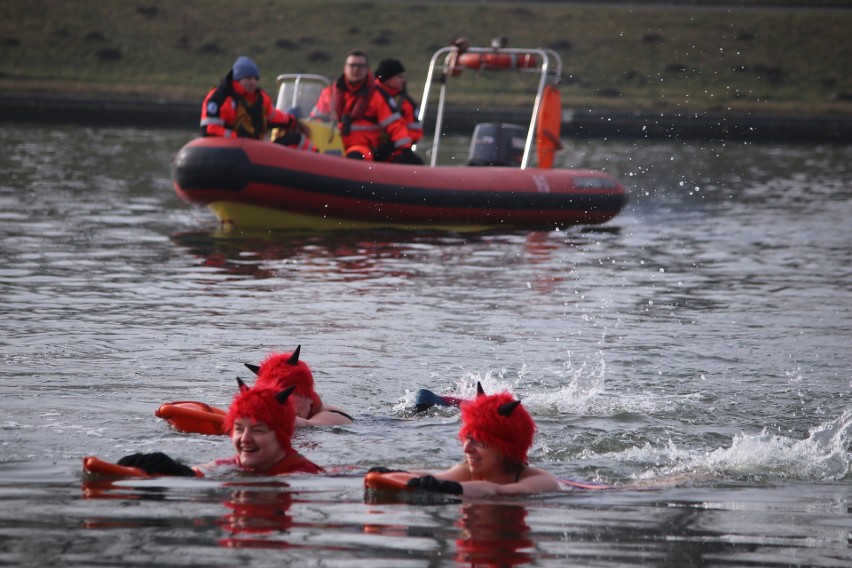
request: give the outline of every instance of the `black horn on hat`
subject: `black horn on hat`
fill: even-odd
[[[292,393],[296,389],[295,385],[293,385],[276,394],[276,400],[281,404],[285,404],[287,400]]]
[[[287,362],[290,365],[294,365],[298,364],[299,357],[301,345],[299,345],[294,351],[291,355]]]
[[[521,401],[517,400],[509,402],[503,404],[498,407],[498,414],[506,417],[510,416],[517,406],[521,404]]]

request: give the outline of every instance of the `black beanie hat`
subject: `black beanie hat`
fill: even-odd
[[[376,78],[383,81],[391,78],[401,73],[406,72],[401,62],[395,59],[384,59],[379,63],[375,73]]]

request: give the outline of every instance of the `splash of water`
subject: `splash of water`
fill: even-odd
[[[440,395],[464,399],[474,399],[477,393],[477,383],[481,384],[486,393],[496,393],[506,391],[514,394],[517,386],[522,380],[526,367],[524,366],[518,374],[518,378],[514,381],[509,381],[506,377],[508,371],[504,368],[497,371],[489,369],[485,373],[466,371],[449,390],[440,390]],[[394,413],[405,416],[410,415],[414,406],[416,391],[406,390],[404,396],[393,408]],[[454,414],[459,411],[454,407],[436,407],[433,411],[448,414]]]
[[[776,479],[792,479],[804,481],[837,481],[852,478],[852,461],[850,457],[850,436],[852,432],[852,409],[847,409],[838,418],[822,423],[810,430],[808,437],[804,439],[795,439],[770,433],[765,430],[757,435],[740,434],[734,437],[730,446],[701,453],[689,452],[679,449],[670,441],[665,448],[653,448],[648,445],[641,448],[633,448],[608,458],[622,462],[636,461],[655,464],[634,477],[641,479],[657,478],[688,472],[717,478],[751,480],[755,478]]]
[[[557,381],[564,385],[555,391],[539,393],[532,393],[525,396],[524,402],[532,411],[550,409],[554,409],[560,413],[582,413],[588,410],[603,391],[605,382],[606,366],[602,353],[598,354],[599,360],[595,366],[585,360],[575,365],[569,352],[567,358],[556,373]]]

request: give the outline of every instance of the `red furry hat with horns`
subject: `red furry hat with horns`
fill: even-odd
[[[283,390],[266,387],[260,387],[250,388],[238,378],[239,391],[234,397],[224,421],[225,431],[231,434],[236,420],[243,418],[248,418],[255,422],[265,423],[275,434],[280,446],[289,453],[293,451],[292,444],[292,438],[295,427],[295,410],[287,399],[294,390],[292,386]]]
[[[477,384],[478,396],[473,400],[461,404],[462,426],[457,437],[463,442],[468,436],[500,452],[510,461],[522,464],[527,464],[527,453],[532,445],[536,427],[532,417],[510,393],[505,392],[489,396],[485,394],[480,384]]]
[[[291,353],[270,353],[259,367],[251,365],[245,365],[257,374],[256,386],[267,387],[280,390],[291,386],[295,387],[294,394],[310,399],[313,412],[322,407],[322,402],[315,390],[313,374],[307,364],[299,360],[300,345]]]

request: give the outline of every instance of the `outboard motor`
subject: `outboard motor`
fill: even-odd
[[[472,166],[497,166],[520,167],[522,163],[527,134],[527,130],[521,126],[512,124],[494,123],[476,124],[469,152],[468,164]]]

